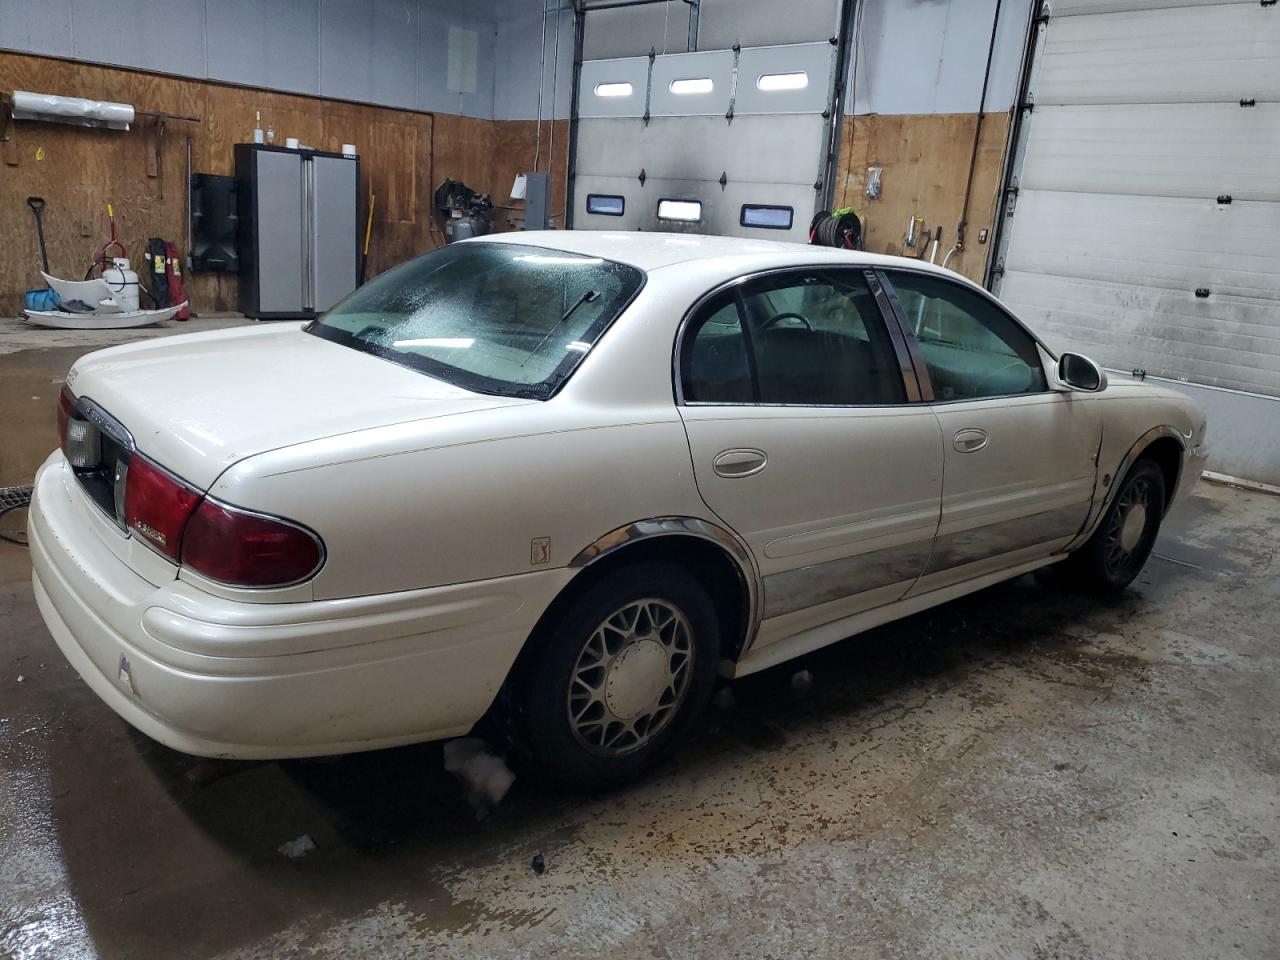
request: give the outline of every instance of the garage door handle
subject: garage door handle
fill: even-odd
[[[959,430],[955,435],[953,441],[954,448],[960,452],[975,452],[981,450],[987,445],[989,440],[988,436],[984,431],[974,428]]]
[[[763,470],[767,465],[767,455],[761,450],[748,448],[726,450],[717,455],[713,462],[713,469],[719,476],[727,478],[738,478],[751,476]]]

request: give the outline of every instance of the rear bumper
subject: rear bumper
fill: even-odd
[[[56,453],[38,473],[29,521],[34,593],[40,610],[60,650],[94,692],[131,725],[174,749],[206,757],[275,758],[346,753],[467,733],[488,708],[540,614],[573,575],[565,569],[396,594],[299,603],[244,603],[213,597],[178,579],[157,587],[138,576],[77,519],[63,459]]]

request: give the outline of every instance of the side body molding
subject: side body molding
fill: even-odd
[[[1096,530],[1103,516],[1110,507],[1116,496],[1122,479],[1133,464],[1155,440],[1167,437],[1175,441],[1185,456],[1187,436],[1174,427],[1166,424],[1150,429],[1136,440],[1126,453],[1112,475],[1111,481],[1104,496],[1095,500],[1095,505],[1078,537],[1066,546],[1065,551],[1073,550],[1084,543]],[[1177,490],[1177,486],[1166,492],[1166,504],[1172,502]],[[1099,472],[1105,473],[1106,469],[1100,461],[1097,467]],[[1179,482],[1182,477],[1179,470]]]
[[[714,543],[723,549],[732,559],[747,596],[745,627],[742,646],[737,655],[739,659],[751,646],[755,639],[762,615],[762,599],[761,578],[753,557],[745,543],[730,531],[712,522],[698,518],[679,516],[649,518],[633,522],[603,535],[582,550],[569,561],[569,568],[583,568],[633,543],[660,537],[692,537]]]

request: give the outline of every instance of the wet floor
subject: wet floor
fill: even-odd
[[[63,662],[36,614],[23,549],[0,543],[0,957],[564,957],[801,957],[1274,958],[1280,954],[1280,499],[1201,483],[1171,520],[1143,576],[1123,599],[1107,604],[1068,593],[1050,576],[1021,578],[733,685],[732,705],[714,708],[695,743],[645,785],[596,799],[555,796],[522,775],[498,810],[478,821],[432,745],[321,761],[212,766],[172,752],[133,732],[93,696]],[[277,849],[306,833],[317,849],[292,860]],[[813,674],[810,688],[791,682],[798,668]],[[540,852],[547,868],[538,876],[529,863]]]

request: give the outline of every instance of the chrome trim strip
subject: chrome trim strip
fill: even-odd
[[[1117,495],[1121,480],[1146,448],[1157,439],[1168,436],[1177,442],[1183,455],[1174,487],[1166,492],[1166,511],[1175,499],[1186,465],[1186,436],[1173,426],[1165,424],[1152,428],[1145,433],[1130,447],[1111,477],[1106,494],[1100,498],[1095,496],[1096,512],[1091,513],[1079,535],[1067,545],[1066,550],[1072,550],[1084,543],[1094,532]],[[1103,466],[1099,462],[1098,470],[1103,472]]]
[[[931,536],[927,539],[853,556],[847,556],[769,575],[763,578],[764,598],[763,618],[767,619],[898,583],[903,584],[903,591],[921,575],[930,556],[933,540]]]
[[[1089,504],[1083,499],[1076,503],[1016,518],[938,536],[924,576],[928,576],[956,567],[1071,536],[1079,532],[1088,517]]]
[[[753,556],[745,543],[734,533],[712,522],[697,518],[681,516],[666,516],[643,519],[615,529],[598,538],[575,555],[568,563],[568,568],[584,568],[628,545],[643,540],[666,536],[690,536],[712,542],[724,548],[737,566],[740,579],[747,592],[746,622],[742,644],[736,654],[739,658],[753,644],[761,619],[761,578]]]
[[[76,399],[73,411],[80,414],[120,446],[132,453],[136,452],[136,444],[131,434],[120,421],[113,417],[95,402],[87,397],[81,396]]]

